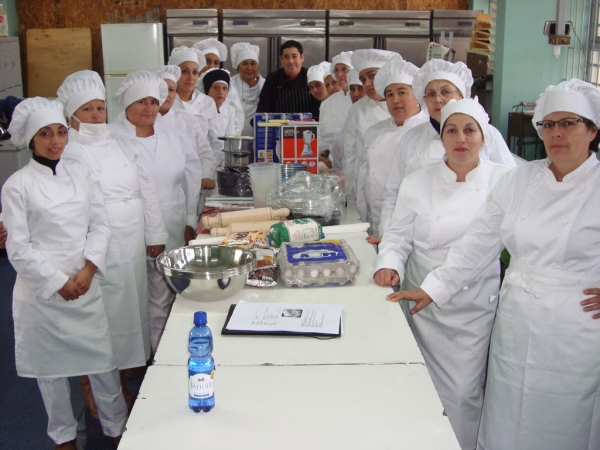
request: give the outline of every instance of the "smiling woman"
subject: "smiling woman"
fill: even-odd
[[[131,153],[139,153],[142,160],[157,188],[160,206],[166,225],[168,236],[167,250],[182,246],[188,241],[193,238],[197,221],[197,208],[202,176],[202,167],[195,149],[186,136],[174,129],[154,125],[160,106],[168,96],[167,84],[156,75],[146,71],[136,71],[127,75],[115,93],[118,102],[126,107],[126,118],[123,122],[110,124],[111,132],[124,137],[123,144]],[[153,260],[148,260],[147,264],[150,313],[150,334],[152,349],[156,350],[174,295],[169,289],[166,281],[155,265]]]
[[[1,199],[7,232],[7,254],[18,275],[13,292],[13,315],[15,326],[16,369],[19,376],[36,379],[48,414],[48,433],[59,448],[76,450],[77,423],[72,410],[68,377],[89,375],[97,397],[103,431],[118,444],[127,419],[127,409],[121,390],[105,305],[98,279],[106,274],[105,256],[109,245],[110,234],[99,181],[85,165],[60,158],[67,143],[67,130],[62,103],[35,97],[23,101],[15,109],[9,129],[14,145],[29,145],[33,152],[30,163],[11,176],[3,186]]]
[[[428,167],[416,171],[403,180],[390,226],[383,236],[373,278],[377,284],[390,286],[400,283],[405,290],[419,286],[428,273],[443,262],[451,246],[461,240],[489,193],[509,169],[479,158],[489,126],[487,115],[476,99],[465,99],[460,101],[452,100],[441,110],[442,141],[446,158]],[[489,341],[496,308],[495,298],[499,284],[500,268],[497,260],[488,262],[477,280],[453,296],[450,304],[445,309],[429,308],[411,316],[412,303],[402,302],[401,306],[422,352],[429,372],[462,449],[475,449],[483,402],[482,376],[485,372]]]

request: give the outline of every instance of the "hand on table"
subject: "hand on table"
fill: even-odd
[[[75,300],[85,293],[82,291],[72,278],[69,278],[65,285],[57,292],[67,301]]]
[[[195,230],[190,226],[186,226],[184,232],[185,245],[189,245],[189,241],[195,239],[196,235],[195,234]]]
[[[377,236],[367,236],[366,241],[370,244],[377,244],[381,243],[381,238]]]
[[[377,271],[373,276],[374,281],[377,285],[384,286],[395,286],[400,282],[400,278],[397,270],[384,268]]]
[[[386,298],[389,301],[395,302],[403,300],[408,300],[415,301],[417,304],[410,310],[411,314],[416,314],[430,304],[432,300],[427,293],[420,288],[410,290],[406,291],[399,291],[388,295]]]
[[[593,297],[587,299],[580,302],[581,305],[585,307],[582,309],[586,312],[600,311],[600,292],[600,288],[590,288],[592,289],[587,289],[583,291],[584,294],[589,295],[593,295]],[[592,318],[595,319],[600,319],[600,312],[594,314]]]
[[[147,246],[146,252],[146,256],[153,258],[155,258],[163,252],[165,251],[165,245],[153,245],[151,246]]]
[[[214,189],[216,185],[214,180],[213,180],[209,178],[203,178],[201,181],[201,189]]]
[[[7,230],[4,228],[3,223],[4,222],[0,221],[0,248],[5,248],[5,246],[8,234]]]

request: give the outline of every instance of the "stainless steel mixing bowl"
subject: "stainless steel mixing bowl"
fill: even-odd
[[[256,268],[256,258],[252,252],[239,248],[220,245],[191,245],[167,251],[158,256],[156,260],[157,267],[165,276],[171,288],[189,298],[200,300],[220,300],[231,296],[238,292],[245,284],[247,274]]]

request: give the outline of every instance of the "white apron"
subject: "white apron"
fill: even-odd
[[[184,176],[186,162],[184,152],[165,151],[170,148],[169,142],[165,140],[163,133],[156,133],[150,138],[135,138],[145,147],[140,153],[147,168],[157,185],[161,208],[169,236],[169,240],[166,246],[167,250],[185,246],[184,231],[186,224],[186,198],[181,186]]]
[[[83,144],[78,149],[101,184],[111,233],[111,241],[106,257],[106,270],[104,279],[100,281],[119,369],[144,366],[150,355],[150,338],[146,260],[146,246],[144,235],[141,231],[145,229],[145,209],[139,194],[140,182],[136,164],[127,159],[114,139],[108,139],[97,142]],[[146,212],[149,216],[154,211],[150,210]]]
[[[600,446],[600,323],[592,318],[592,313],[584,312],[579,302],[585,298],[584,289],[600,286],[600,279],[584,274],[534,266],[512,259],[500,293],[500,303],[492,337],[486,398],[478,445],[478,449],[545,450],[598,450]]]
[[[73,301],[66,301],[56,292],[48,298],[37,297],[35,292],[18,274],[13,294],[13,316],[15,324],[16,365],[19,376],[41,378],[67,377],[107,372],[117,368],[101,290],[97,278],[93,279],[90,288],[86,294]],[[91,238],[87,223],[92,231],[96,225],[91,222],[89,181],[85,179],[87,171],[80,171],[80,165],[58,163],[56,176],[33,167],[36,162],[32,160],[23,170],[22,196],[27,222],[19,225],[9,218],[11,225],[28,227],[30,235],[29,241],[33,251],[37,252],[56,268],[71,278],[85,265],[84,252]],[[28,268],[27,261],[17,260],[17,255],[12,254],[17,273]],[[9,242],[9,257],[17,246]],[[3,205],[7,212],[5,197],[3,192]],[[5,186],[10,186],[9,180]]]

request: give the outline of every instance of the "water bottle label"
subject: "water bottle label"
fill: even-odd
[[[213,383],[214,379],[214,370],[209,374],[201,373],[193,375],[189,377],[189,396],[193,398],[200,399],[208,398],[214,395],[214,387]]]

